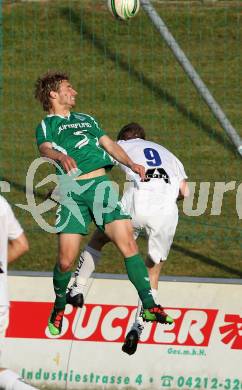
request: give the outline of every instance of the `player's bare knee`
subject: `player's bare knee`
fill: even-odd
[[[62,262],[60,263],[59,264],[59,268],[61,272],[67,272],[71,270],[72,268],[72,263],[66,262]]]
[[[60,256],[58,264],[61,272],[67,272],[71,270],[74,263],[75,258],[71,255],[66,254],[62,256]]]
[[[138,247],[134,239],[133,238],[128,240],[127,240],[125,244],[124,251],[124,255],[125,257],[129,257],[134,255],[138,253]]]

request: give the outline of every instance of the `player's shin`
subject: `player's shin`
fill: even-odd
[[[151,292],[151,288],[148,275],[147,270],[141,257],[138,253],[136,255],[129,257],[125,259],[125,264],[128,276],[131,282],[135,287],[142,302],[144,309],[146,309],[156,306]]]
[[[53,284],[56,297],[55,302],[55,307],[61,310],[65,308],[66,302],[66,290],[72,274],[71,271],[63,272],[60,271],[58,264],[56,264],[54,268],[53,275]]]
[[[157,322],[164,324],[166,323],[171,324],[173,323],[173,319],[165,312],[162,306],[156,304],[153,298],[147,270],[141,258],[138,254],[136,255],[125,259],[125,263],[129,279],[133,283],[137,290],[142,303],[144,309],[142,314],[142,318],[146,321]]]

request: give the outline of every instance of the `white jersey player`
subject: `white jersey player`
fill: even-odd
[[[8,326],[9,318],[9,302],[7,284],[7,272],[8,264],[16,259],[28,250],[28,242],[22,228],[16,218],[8,202],[0,194],[0,363],[0,367],[2,366],[1,359],[1,351],[4,340],[5,333]],[[9,369],[4,368],[0,368],[0,389],[13,390],[33,390],[35,388],[23,382],[19,375]]]
[[[136,239],[143,230],[148,240],[148,252],[146,262],[149,274],[153,297],[157,298],[159,276],[161,268],[169,253],[178,222],[178,215],[177,200],[190,195],[186,180],[187,176],[183,166],[179,159],[165,148],[157,143],[145,140],[145,131],[138,123],[130,123],[121,129],[118,136],[118,143],[132,159],[146,168],[146,180],[142,183],[139,177],[127,167],[120,165],[121,169],[126,173],[125,191],[121,201],[126,210],[130,213]],[[73,285],[67,295],[67,302],[75,306],[82,306],[86,283],[100,258],[100,252],[102,248],[109,240],[103,233],[97,230],[81,255],[77,269],[75,273],[76,277]],[[143,329],[143,323],[140,313],[142,306],[139,300],[135,322],[131,330],[127,335],[122,350],[130,355],[135,353],[140,336]]]
[[[136,174],[133,174],[129,168],[122,166],[121,167],[125,172],[128,183],[121,202],[132,217],[132,221],[136,237],[138,236],[141,230],[144,230],[148,238],[148,254],[154,263],[158,264],[162,261],[166,260],[172,243],[178,220],[178,210],[176,201],[179,195],[180,187],[187,177],[182,164],[173,154],[159,144],[139,138],[118,141],[119,145],[125,150],[128,155],[146,168],[146,182],[141,182]]]

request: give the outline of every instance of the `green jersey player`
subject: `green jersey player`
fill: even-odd
[[[58,150],[64,154],[72,157],[75,161],[82,174],[90,172],[103,167],[110,168],[113,164],[111,158],[99,144],[99,138],[105,135],[105,132],[101,129],[96,121],[91,116],[81,113],[71,112],[67,117],[51,114],[46,116],[38,126],[36,132],[37,144],[40,145],[43,143],[48,142],[52,144],[53,149]]]
[[[61,203],[58,211],[56,225],[58,233],[59,246],[58,261],[54,268],[53,281],[56,298],[48,323],[50,334],[55,335],[60,335],[66,300],[66,289],[71,277],[71,268],[78,254],[82,236],[88,234],[88,226],[92,220],[116,245],[124,257],[128,276],[137,290],[145,311],[145,319],[151,321],[166,322],[167,317],[164,313],[162,308],[156,305],[151,294],[151,289],[148,274],[135,242],[130,217],[121,208],[115,191],[106,174],[106,169],[110,169],[112,162],[111,156],[116,160],[140,175],[142,181],[145,177],[145,170],[143,166],[134,163],[122,148],[107,136],[94,119],[87,114],[70,112],[74,106],[77,93],[69,82],[69,77],[63,72],[48,72],[37,80],[35,86],[35,95],[49,115],[37,126],[36,135],[37,143],[41,155],[59,162],[62,172],[60,180],[67,183],[70,188],[70,181],[65,180],[64,172],[70,175],[73,171],[77,172],[72,177],[74,191],[68,191],[68,188],[61,189],[61,197],[66,201]]]

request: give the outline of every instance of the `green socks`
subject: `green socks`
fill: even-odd
[[[69,282],[71,278],[72,273],[71,271],[65,272],[61,272],[58,265],[56,264],[54,268],[53,275],[53,281],[54,289],[56,296],[55,303],[55,307],[61,310],[65,309],[66,301],[66,290]]]
[[[144,310],[155,306],[154,300],[152,296],[150,283],[147,270],[143,261],[140,255],[136,253],[136,255],[129,257],[125,259],[125,264],[128,276],[131,282],[135,287],[142,302]]]
[[[147,270],[143,261],[140,255],[136,253],[136,255],[129,257],[125,259],[125,264],[128,276],[131,282],[135,287],[142,302],[144,309],[150,308],[156,306],[152,296],[150,283]],[[65,308],[66,302],[66,290],[69,282],[71,278],[72,273],[71,271],[65,272],[61,272],[57,263],[54,268],[53,277],[53,283],[56,296],[55,303],[55,307],[61,310]]]

